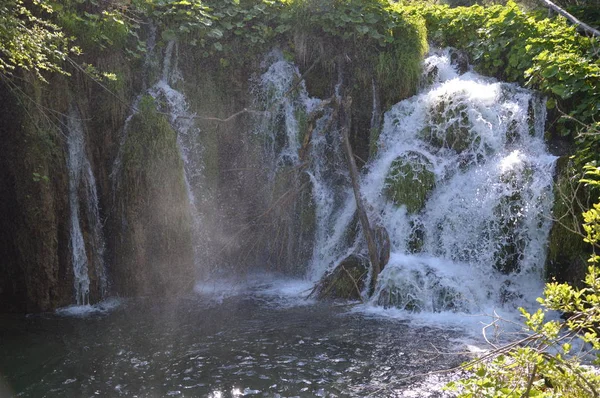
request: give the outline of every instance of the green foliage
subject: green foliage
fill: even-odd
[[[124,51],[131,59],[140,58],[145,51],[145,42],[140,40],[141,20],[144,16],[140,7],[125,7],[116,2],[108,2],[96,0],[52,0],[47,2],[55,11],[54,19],[66,34],[70,35],[75,42],[86,52],[98,53],[105,50],[117,50]]]
[[[597,138],[592,139],[582,134],[582,127],[594,124],[600,109],[600,63],[597,53],[600,39],[581,36],[563,17],[547,18],[547,14],[541,15],[523,12],[513,1],[505,5],[479,6],[450,8],[446,6],[415,7],[412,11],[426,18],[430,38],[443,46],[453,46],[467,51],[476,66],[482,73],[518,83],[538,90],[549,96],[548,108],[558,108],[566,114],[558,120],[557,130],[561,135],[576,138],[580,149],[593,148],[578,155],[576,160],[579,166],[593,159],[598,147]]]
[[[12,76],[15,70],[19,68],[33,72],[40,80],[45,81],[42,73],[46,71],[66,74],[62,67],[62,63],[70,52],[77,52],[77,48],[69,48],[70,40],[66,38],[60,27],[52,23],[47,19],[37,16],[41,14],[52,15],[53,11],[51,6],[40,0],[34,0],[26,7],[22,0],[7,0],[0,4],[0,75],[7,76]]]
[[[248,1],[230,0],[208,0],[204,1],[184,0],[162,0],[151,3],[149,10],[149,14],[157,26],[161,27],[161,36],[163,40],[181,40],[192,46],[196,46],[203,49],[202,53],[204,57],[227,54],[234,55],[239,49],[238,42],[243,41],[247,48],[252,48],[270,43],[276,34],[284,32],[273,22],[278,15],[276,11],[281,6],[280,2],[265,0]]]
[[[586,360],[595,359],[594,364],[600,364],[600,337],[597,332],[600,321],[600,256],[593,254],[589,260],[590,266],[586,275],[583,288],[577,289],[567,284],[552,282],[546,285],[543,298],[537,299],[543,308],[532,314],[520,309],[525,321],[527,335],[523,339],[500,348],[480,360],[468,364],[466,368],[472,372],[470,377],[450,384],[449,388],[458,391],[458,397],[562,397],[585,398],[598,395],[600,391],[600,374],[590,367],[583,364]],[[597,248],[600,241],[600,203],[596,203],[590,210],[584,212],[584,229],[587,235],[584,240]],[[594,186],[600,186],[600,168],[590,165],[586,169],[586,177],[582,181]],[[549,310],[564,313],[567,320],[547,320],[546,315]]]

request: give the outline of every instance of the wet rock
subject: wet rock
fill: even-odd
[[[420,133],[421,138],[435,148],[440,149],[451,149],[458,153],[461,153],[472,147],[478,146],[480,138],[476,136],[472,129],[472,124],[469,119],[468,106],[456,99],[452,98],[448,98],[438,102],[429,111],[429,124]]]
[[[363,290],[367,281],[368,267],[368,259],[356,254],[352,254],[344,259],[331,271],[324,275],[315,287],[311,295],[319,300],[339,298],[346,299],[360,299],[362,290]]]
[[[556,168],[557,175],[554,186],[554,202],[552,210],[552,216],[556,220],[551,228],[548,240],[548,249],[545,267],[546,279],[554,278],[560,282],[566,282],[575,286],[581,286],[589,265],[587,261],[592,247],[570,229],[579,229],[583,221],[581,215],[584,210],[588,208],[593,201],[589,191],[579,188],[578,181],[580,177],[576,172],[573,164],[567,155],[558,160]]]
[[[523,259],[523,253],[528,241],[519,233],[524,227],[526,202],[523,198],[523,192],[532,181],[534,170],[532,165],[526,163],[515,165],[500,176],[500,185],[506,193],[494,210],[494,212],[497,216],[495,222],[495,229],[498,234],[496,238],[498,243],[495,255],[494,268],[504,274],[519,272],[521,268],[521,262]]]

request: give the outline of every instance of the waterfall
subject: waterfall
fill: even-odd
[[[383,225],[390,234],[392,257],[381,275],[371,302],[413,311],[432,312],[449,311],[475,313],[502,305],[530,304],[541,289],[547,238],[551,224],[552,178],[556,158],[548,153],[544,140],[545,102],[538,94],[514,85],[483,77],[471,71],[461,74],[451,62],[451,50],[431,54],[424,62],[424,84],[419,94],[395,105],[385,113],[374,154],[361,179],[361,191],[373,223]],[[361,237],[357,235],[356,207],[340,146],[340,135],[331,119],[333,110],[319,99],[309,97],[296,66],[284,60],[280,53],[274,52],[267,57],[269,67],[259,78],[255,95],[272,114],[262,119],[258,131],[264,138],[265,151],[274,177],[282,169],[294,167],[309,175],[316,221],[312,257],[308,263],[307,277],[314,281],[352,252],[366,251]],[[300,160],[307,119],[319,107],[323,113],[315,120],[308,157]],[[377,85],[373,82],[373,130],[379,130]]]
[[[90,285],[89,269],[91,265],[97,278],[100,297],[104,297],[107,290],[107,280],[104,259],[105,246],[99,212],[97,189],[94,174],[86,152],[86,143],[84,130],[80,115],[73,104],[69,109],[66,126],[68,133],[67,143],[68,147],[67,165],[69,173],[70,238],[71,255],[74,277],[74,286],[77,305],[89,305]],[[89,255],[86,249],[86,244],[82,230],[82,217],[86,217],[90,244],[92,248]]]
[[[206,232],[202,230],[202,219],[199,210],[199,199],[197,193],[203,185],[203,164],[202,157],[203,149],[200,143],[199,136],[200,130],[196,127],[194,114],[189,111],[189,107],[184,94],[172,87],[183,78],[176,64],[176,55],[177,47],[175,42],[171,41],[166,45],[162,75],[160,80],[148,90],[148,94],[158,101],[163,100],[170,124],[177,133],[177,141],[181,157],[184,163],[184,180],[188,196],[194,235],[194,262],[199,270],[201,258],[205,260],[208,252],[205,246],[210,240]]]
[[[360,190],[390,234],[392,249],[390,262],[380,276],[374,302],[414,311],[435,312],[448,310],[473,313],[504,304],[518,305],[531,302],[540,291],[548,235],[551,224],[552,186],[555,157],[549,154],[544,141],[545,101],[534,93],[512,84],[503,83],[469,72],[460,75],[450,61],[450,49],[430,56],[425,61],[426,77],[431,83],[417,95],[393,106],[384,116],[384,126],[379,138],[377,156],[370,162]]]
[[[295,177],[285,177],[286,181],[292,180],[297,183],[292,188],[296,196],[302,188],[297,182],[301,180],[308,181],[310,201],[296,200],[293,210],[295,217],[300,217],[307,212],[314,212],[315,225],[309,236],[304,236],[297,231],[298,226],[290,224],[288,233],[289,239],[310,239],[309,245],[298,241],[298,247],[308,247],[310,252],[305,255],[311,277],[318,278],[320,263],[334,261],[330,258],[338,244],[330,237],[341,230],[332,227],[338,218],[343,218],[338,212],[346,207],[339,205],[354,199],[349,193],[335,187],[349,185],[349,177],[343,167],[344,161],[339,133],[331,132],[333,109],[320,99],[310,97],[297,67],[286,60],[280,51],[274,49],[265,59],[262,66],[267,69],[259,78],[254,91],[255,96],[260,106],[268,111],[269,115],[260,119],[255,133],[263,137],[265,160],[270,170],[270,193],[278,191],[276,185],[280,183],[278,176],[291,174]],[[298,255],[288,254],[288,261],[298,261]],[[269,196],[270,203],[277,203],[280,198]],[[346,235],[342,230],[339,241]],[[348,212],[347,216],[352,218],[352,212]]]

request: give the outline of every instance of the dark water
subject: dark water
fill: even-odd
[[[457,345],[451,342],[456,332],[433,328],[412,326],[406,321],[372,318],[349,311],[349,306],[338,303],[307,303],[297,299],[292,302],[271,294],[263,294],[256,289],[218,300],[203,294],[167,302],[147,299],[127,300],[109,312],[78,317],[49,314],[24,317],[0,317],[0,372],[4,386],[0,383],[0,396],[49,397],[135,396],[140,397],[233,397],[244,396],[293,397],[364,397],[413,397],[442,396],[438,391],[442,384],[434,378],[417,378],[406,380],[408,376],[456,366],[466,358],[455,355],[442,355],[438,351],[449,351]]]

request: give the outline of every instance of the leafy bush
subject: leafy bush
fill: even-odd
[[[35,14],[53,14],[53,8],[40,0],[33,0],[27,8],[22,0],[8,0],[0,4],[0,76],[11,76],[17,68],[32,71],[40,80],[45,81],[42,75],[43,71],[65,73],[61,64],[70,52],[77,52],[76,48],[69,48],[71,42],[64,34],[59,26]]]

